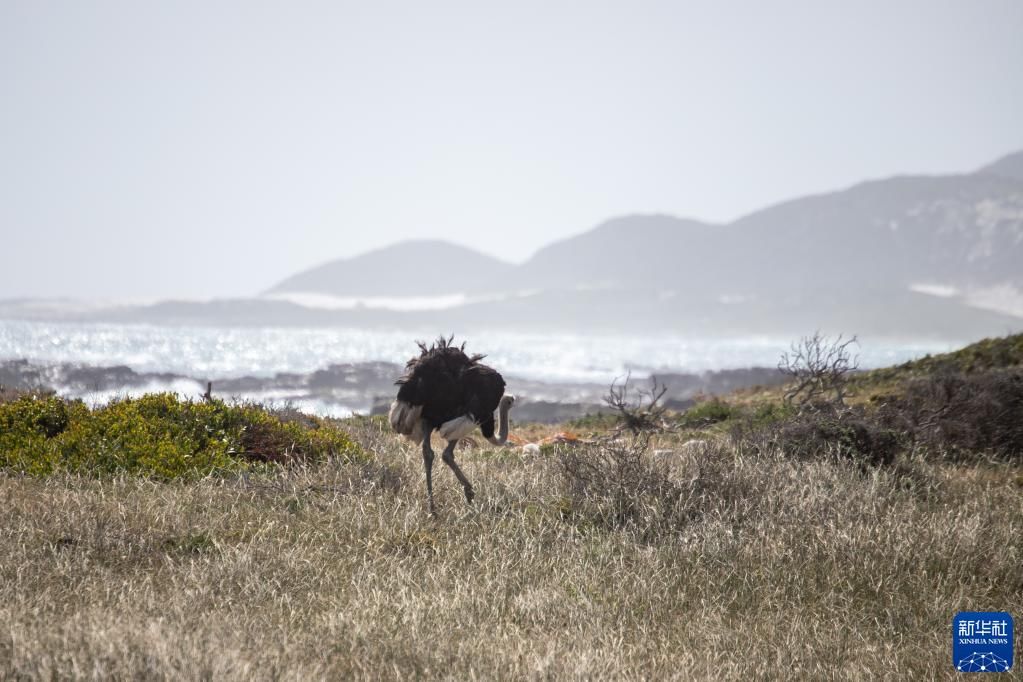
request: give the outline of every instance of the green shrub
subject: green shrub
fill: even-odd
[[[69,403],[53,395],[39,396],[25,393],[12,401],[0,403],[0,467],[32,474],[45,474],[55,469],[60,458],[58,451],[53,445],[55,439],[66,431],[73,418],[86,409],[81,403]]]
[[[21,429],[47,437],[53,437],[64,431],[69,424],[71,406],[68,402],[53,395],[38,396],[31,394],[23,394],[14,400],[0,405],[0,428],[5,432]]]
[[[364,458],[364,454],[345,432],[316,417],[287,421],[255,405],[229,405],[221,401],[195,402],[164,393],[117,401],[91,410],[80,402],[52,397],[25,396],[0,406],[0,468],[37,475],[63,470],[103,474],[119,472],[136,473],[165,479],[198,476],[243,468],[250,462],[288,463],[337,457],[348,462]]]
[[[606,412],[593,414],[588,413],[583,416],[566,421],[566,426],[571,428],[580,430],[603,431],[610,430],[616,426],[618,419],[616,415]]]
[[[684,428],[700,428],[731,419],[736,413],[736,409],[718,398],[714,398],[697,404],[680,415],[678,424]]]
[[[752,422],[757,425],[766,425],[778,422],[792,417],[795,413],[794,408],[782,402],[768,402],[760,404],[756,407],[751,416]]]
[[[176,396],[168,394],[152,394],[140,398],[117,401],[88,413],[88,418],[78,420],[54,443],[60,453],[63,466],[70,469],[98,473],[137,472],[162,478],[171,478],[188,474],[201,474],[234,468],[234,463],[228,453],[232,435],[220,426],[221,414],[232,409],[220,403],[203,404],[179,401]]]

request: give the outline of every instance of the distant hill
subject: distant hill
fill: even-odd
[[[418,240],[403,242],[351,258],[335,260],[297,274],[271,287],[267,294],[296,293],[314,293],[342,297],[374,296],[385,297],[408,296],[429,296],[498,290],[506,284],[499,278],[513,269],[511,265],[471,249],[440,240]]]
[[[1001,176],[1018,180],[1023,180],[1023,150],[1009,155],[983,167],[975,172],[978,174]]]
[[[785,288],[812,281],[819,286],[898,288],[920,283],[935,283],[963,288],[989,286],[1010,282],[1023,285],[1023,181],[975,174],[938,177],[900,177],[864,183],[841,192],[791,201],[747,216],[730,226],[747,260],[735,263],[734,274],[750,287],[766,285]],[[771,264],[764,268],[764,254],[771,254]],[[772,273],[770,279],[757,275]]]
[[[679,288],[706,276],[704,265],[708,257],[728,246],[724,227],[665,215],[629,215],[609,220],[583,234],[556,242],[541,249],[520,267],[518,276],[532,287],[550,290],[626,288]]]

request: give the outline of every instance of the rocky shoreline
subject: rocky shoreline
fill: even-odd
[[[375,414],[385,413],[394,393],[394,381],[403,373],[401,365],[384,362],[369,362],[333,364],[310,373],[279,373],[271,376],[213,377],[157,372],[139,372],[125,365],[99,367],[77,364],[42,364],[23,359],[0,361],[0,387],[35,390],[53,390],[62,395],[99,403],[121,396],[157,391],[171,391],[199,398],[210,381],[214,395],[228,399],[294,405],[300,409],[338,416],[348,413]],[[518,397],[514,416],[517,421],[551,423],[607,411],[603,400],[609,386],[595,383],[553,383],[524,379],[507,374],[508,390]],[[685,409],[700,395],[721,395],[747,386],[780,384],[782,376],[776,368],[755,368],[694,373],[663,372],[656,375],[656,380],[668,388],[663,400],[673,409]],[[648,389],[650,378],[633,379],[631,386],[637,389]]]

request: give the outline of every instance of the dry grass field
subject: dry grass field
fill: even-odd
[[[333,460],[293,467],[162,482],[132,475],[0,475],[0,678],[161,679],[538,679],[593,678],[616,679],[951,679],[951,618],[957,610],[1006,610],[1023,616],[1023,469],[1006,463],[902,459],[897,465],[870,469],[839,458],[798,459],[717,436],[704,447],[682,447],[683,436],[665,435],[647,451],[630,450],[616,491],[614,469],[596,496],[566,475],[557,446],[527,459],[517,449],[467,448],[458,456],[479,494],[471,508],[447,468],[435,469],[438,517],[428,516],[419,451],[391,435],[379,419],[354,418],[342,424],[372,457],[368,462]],[[650,457],[653,448],[674,450],[664,464]],[[599,460],[601,445],[575,451]]]

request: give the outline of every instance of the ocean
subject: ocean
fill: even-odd
[[[435,339],[439,330],[381,330],[326,328],[176,327],[135,324],[82,323],[0,320],[0,361],[22,359],[46,366],[64,363],[100,367],[124,365],[138,372],[171,373],[197,379],[272,376],[279,373],[307,374],[334,364],[380,361],[402,363],[418,352],[415,341]],[[466,351],[481,353],[507,377],[547,383],[589,383],[605,385],[627,373],[640,379],[656,372],[698,372],[759,366],[774,367],[793,339],[765,337],[719,338],[637,334],[606,335],[514,333],[482,330],[455,337],[467,342]],[[876,340],[862,337],[859,350],[861,368],[889,365],[958,347],[962,342]],[[151,389],[191,392],[197,384],[168,383]],[[309,404],[312,411],[344,414],[349,408]],[[106,391],[90,396],[95,402],[110,398],[117,392]]]

